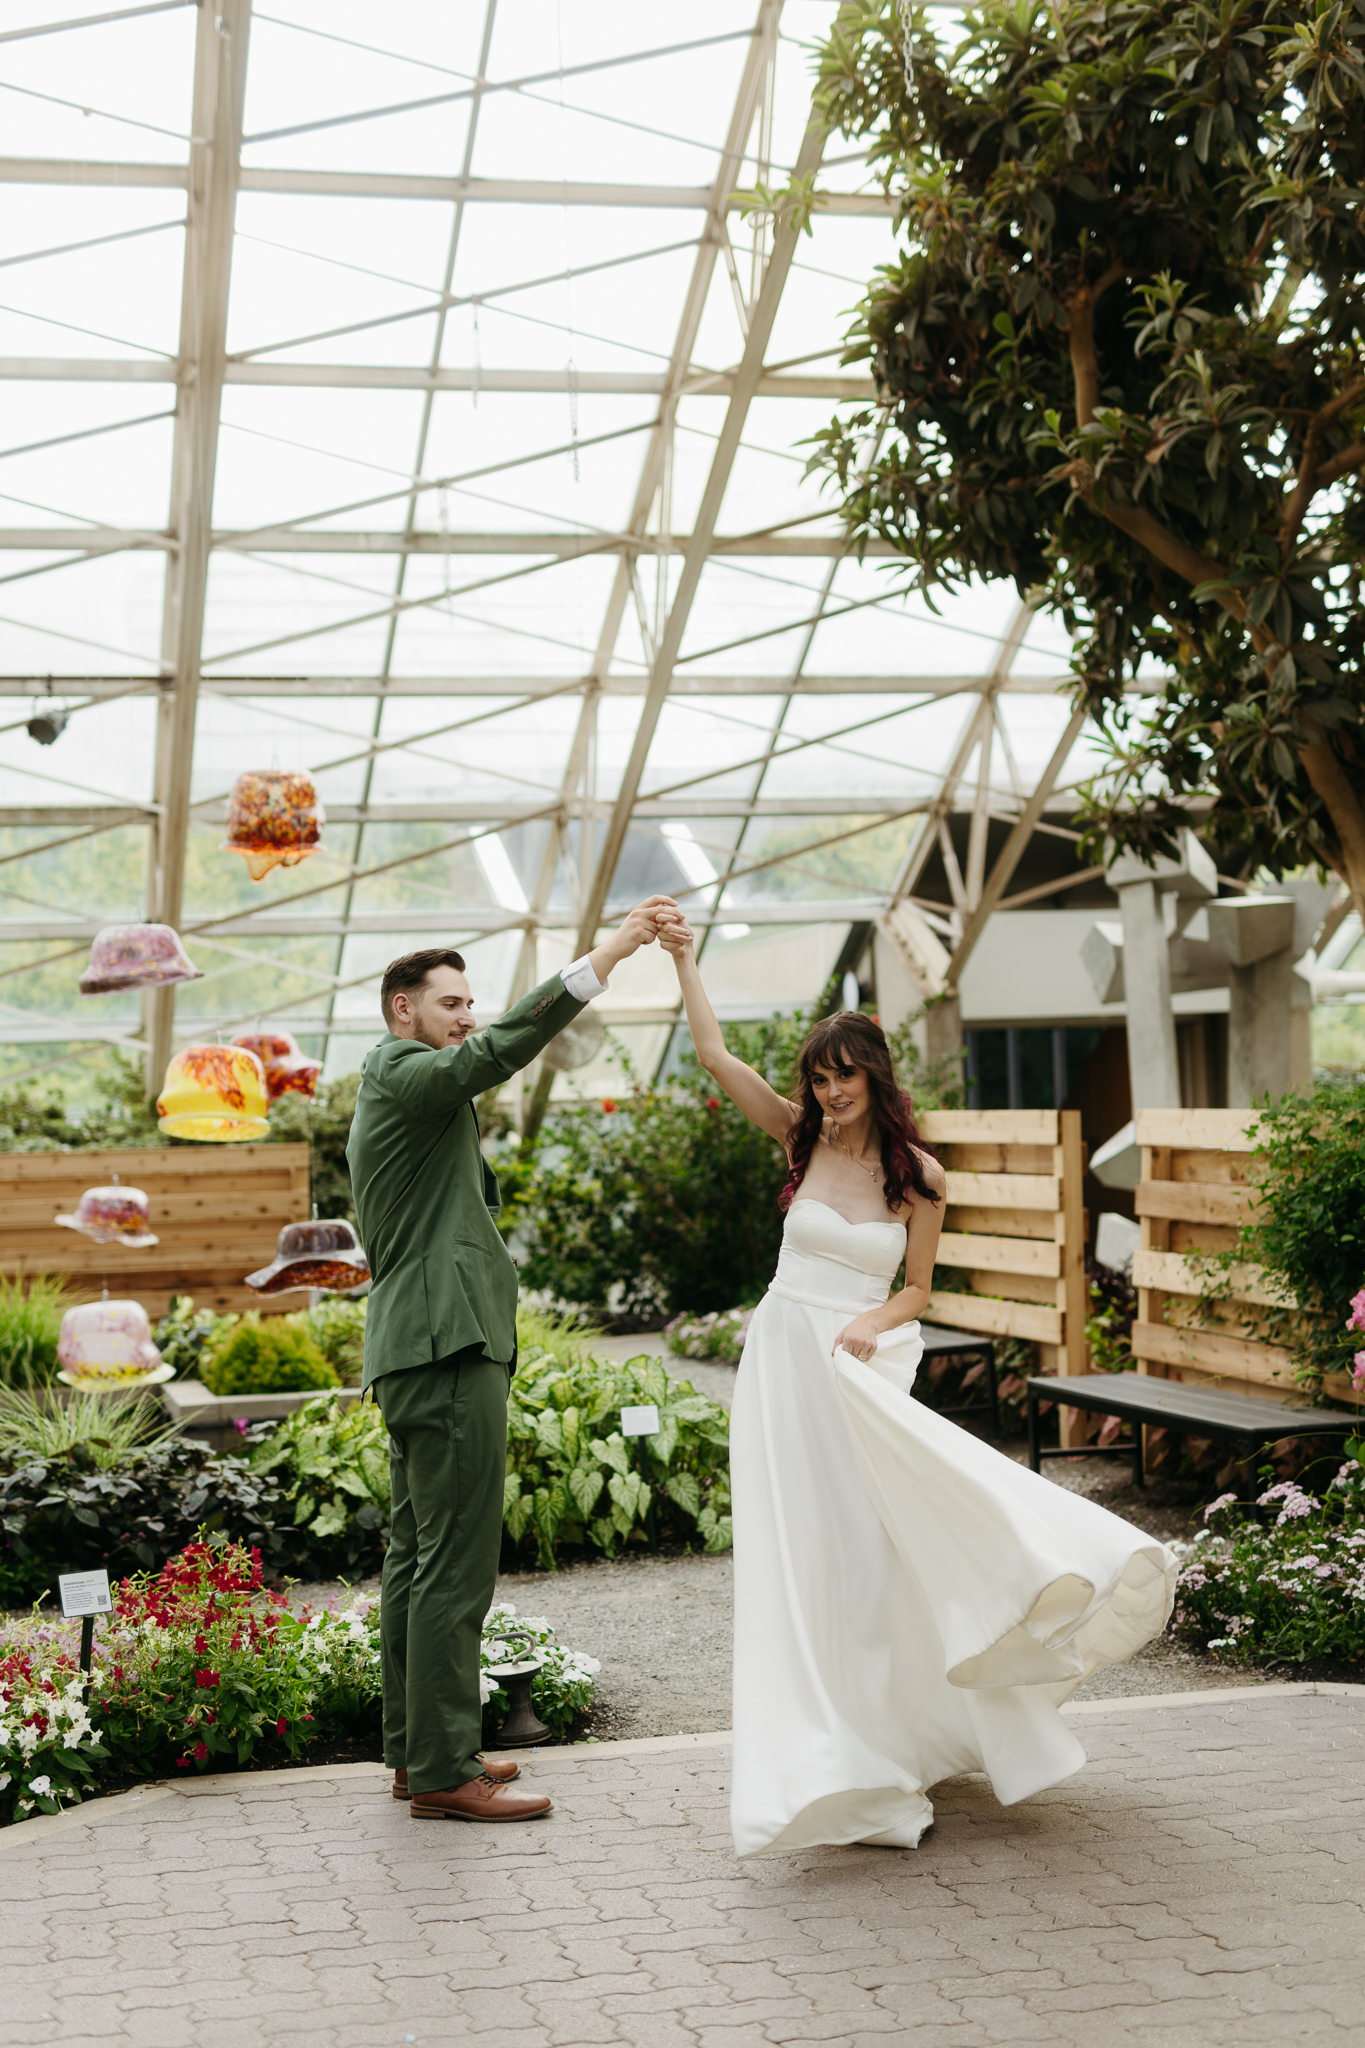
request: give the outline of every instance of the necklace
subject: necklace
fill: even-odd
[[[853,1164],[868,1174],[875,1182],[879,1177],[878,1170],[867,1166],[861,1156],[855,1157],[849,1149],[843,1138],[842,1132],[836,1123],[836,1132],[840,1145]]]

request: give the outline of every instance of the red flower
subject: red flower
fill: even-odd
[[[206,1656],[208,1651],[208,1644],[207,1637],[201,1633],[195,1636],[194,1643],[195,1654],[201,1657]]]
[[[196,1673],[196,1686],[202,1689],[215,1688],[220,1685],[220,1675],[215,1672],[202,1670]]]
[[[721,1107],[719,1098],[713,1096],[708,1096],[706,1104],[708,1110],[717,1110]]]
[[[200,1761],[206,1760],[209,1753],[206,1745],[201,1741],[195,1744],[193,1753],[196,1759]]]
[[[286,1732],[287,1724],[286,1717],[282,1716],[277,1720],[277,1734],[282,1735]]]
[[[189,1758],[182,1756],[177,1760],[177,1768],[189,1768]]]
[[[615,1100],[611,1098],[602,1098],[602,1108],[604,1112],[609,1114],[615,1112],[617,1108],[617,1104]]]

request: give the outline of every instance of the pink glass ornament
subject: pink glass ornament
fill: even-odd
[[[221,848],[240,854],[246,861],[251,880],[259,881],[277,865],[294,866],[317,850],[325,814],[311,778],[306,773],[286,771],[250,771],[238,776],[229,799],[226,816],[227,836]]]
[[[89,963],[78,982],[80,993],[87,995],[130,989],[161,986],[203,978],[203,973],[188,959],[181,939],[174,929],[164,924],[146,923],[104,927],[94,938]]]
[[[269,1098],[273,1102],[289,1091],[312,1097],[322,1070],[321,1063],[305,1056],[291,1033],[261,1033],[240,1035],[231,1044],[254,1053],[264,1068]]]
[[[148,1195],[140,1189],[121,1186],[116,1174],[111,1185],[87,1189],[79,1199],[75,1213],[55,1217],[56,1224],[79,1231],[93,1242],[139,1248],[155,1245],[160,1241],[150,1229],[150,1204]]]
[[[169,1376],[151,1336],[149,1318],[139,1302],[124,1300],[110,1300],[73,1307],[64,1314],[59,1335],[58,1360],[64,1378],[71,1382],[142,1379],[153,1374]]]

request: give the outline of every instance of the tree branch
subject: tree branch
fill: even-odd
[[[1319,739],[1301,746],[1299,752],[1308,779],[1323,802],[1337,834],[1341,855],[1338,871],[1350,889],[1358,912],[1365,920],[1365,816],[1355,784],[1319,727],[1312,725]]]
[[[1093,422],[1099,399],[1100,375],[1094,339],[1094,313],[1099,300],[1107,289],[1126,274],[1124,266],[1115,259],[1108,266],[1095,285],[1081,284],[1068,303],[1069,345],[1072,366],[1078,429]]]
[[[1315,475],[1315,486],[1320,489],[1365,465],[1365,441],[1359,441],[1352,444],[1320,465]]]
[[[1319,462],[1319,452],[1323,434],[1345,409],[1365,392],[1365,379],[1357,379],[1314,415],[1309,425],[1296,484],[1284,504],[1280,533],[1282,556],[1287,556],[1314,496],[1331,477],[1320,477],[1320,470],[1329,466]]]

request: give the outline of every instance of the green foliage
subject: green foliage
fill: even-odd
[[[509,1396],[504,1526],[512,1545],[534,1545],[540,1565],[553,1570],[561,1545],[585,1545],[613,1557],[626,1541],[642,1541],[651,1534],[683,1540],[696,1531],[709,1551],[727,1550],[732,1540],[728,1479],[729,1414],[683,1381],[671,1381],[658,1361],[642,1356],[618,1367],[582,1355],[573,1363],[531,1342],[524,1345]],[[658,1406],[661,1429],[651,1436],[623,1438],[619,1428],[621,1407],[651,1403]]]
[[[306,1142],[310,1148],[310,1191],[320,1217],[356,1221],[345,1151],[355,1107],[360,1078],[358,1072],[319,1084],[313,1099],[287,1093],[269,1107],[270,1142]]]
[[[175,1426],[166,1423],[160,1401],[140,1393],[119,1393],[72,1389],[59,1400],[54,1392],[11,1389],[0,1395],[0,1468],[11,1469],[31,1460],[58,1459],[79,1448],[87,1451],[95,1468],[106,1471],[125,1462],[130,1453],[164,1441],[175,1435]]]
[[[561,1646],[545,1618],[520,1616],[512,1602],[498,1602],[485,1618],[481,1643],[481,1666],[483,1671],[517,1662],[539,1661],[542,1668],[532,1682],[530,1696],[533,1709],[554,1735],[566,1738],[578,1718],[590,1708],[599,1661]],[[485,1678],[492,1690],[484,1708],[485,1740],[491,1740],[506,1717],[510,1702],[507,1694],[496,1681]]]
[[[250,1457],[251,1470],[258,1475],[274,1474],[292,1508],[294,1523],[327,1547],[348,1568],[378,1569],[387,1540],[390,1493],[388,1436],[378,1407],[372,1402],[343,1405],[334,1396],[320,1395],[277,1426],[265,1425],[258,1431]]]
[[[1093,1371],[1117,1373],[1132,1370],[1131,1333],[1137,1309],[1136,1290],[1123,1274],[1088,1261],[1089,1307],[1086,1329]]]
[[[296,1316],[297,1323],[306,1330],[344,1385],[358,1386],[362,1379],[366,1306],[365,1298],[351,1299],[340,1296],[325,1296],[318,1304]]]
[[[1254,1335],[1292,1351],[1297,1384],[1318,1393],[1326,1376],[1349,1373],[1359,1340],[1347,1326],[1350,1301],[1365,1280],[1365,1083],[1342,1087],[1324,1082],[1308,1097],[1266,1098],[1256,1112],[1252,1169],[1256,1198],[1249,1220],[1240,1227],[1236,1245],[1225,1251],[1189,1255],[1201,1274],[1204,1320],[1215,1320],[1229,1294],[1228,1277],[1234,1266],[1257,1265],[1277,1302],[1254,1309],[1237,1302],[1236,1313],[1253,1320]]]
[[[1264,1520],[1226,1493],[1205,1510],[1206,1529],[1189,1545],[1176,1545],[1184,1560],[1178,1582],[1173,1627],[1225,1661],[1237,1664],[1329,1658],[1358,1661],[1365,1652],[1365,1492],[1364,1443],[1350,1442],[1348,1459],[1318,1499],[1292,1479],[1269,1485],[1257,1499]]]
[[[717,1359],[734,1366],[739,1364],[753,1309],[736,1309],[725,1312],[676,1317],[663,1329],[669,1351],[674,1355],[702,1360]]]
[[[60,1277],[41,1274],[9,1276],[0,1275],[0,1384],[10,1387],[33,1386],[51,1381],[57,1369],[57,1348],[64,1311],[85,1297]]]
[[[221,1396],[320,1389],[339,1385],[338,1376],[308,1332],[290,1317],[272,1317],[264,1321],[254,1311],[241,1318],[203,1357],[201,1371],[210,1391]]]
[[[193,1296],[172,1294],[166,1314],[155,1327],[154,1341],[161,1353],[163,1363],[171,1366],[177,1377],[202,1379],[205,1355],[223,1341],[238,1321],[236,1315],[220,1315],[209,1309],[195,1310]]]
[[[215,1456],[204,1443],[175,1433],[156,1443],[132,1446],[115,1462],[103,1466],[92,1443],[80,1441],[61,1454],[27,1458],[0,1473],[0,1605],[17,1605],[54,1592],[58,1572],[103,1568],[113,1576],[159,1567],[205,1526],[216,1540],[242,1541],[261,1550],[273,1573],[321,1576],[332,1564],[323,1546],[294,1524],[292,1511],[274,1475],[253,1475],[243,1458]]]
[[[867,138],[869,160],[896,196],[905,249],[876,275],[857,314],[845,360],[870,366],[877,397],[816,436],[813,463],[837,485],[853,544],[890,540],[924,591],[1003,577],[1059,613],[1073,637],[1077,695],[1109,740],[1110,767],[1087,795],[1094,832],[1144,851],[1164,846],[1194,797],[1212,800],[1203,829],[1221,858],[1248,872],[1330,864],[1365,901],[1365,827],[1358,764],[1365,750],[1361,560],[1365,550],[1365,356],[1359,310],[1358,194],[1365,183],[1365,9],[1318,0],[1249,0],[1220,12],[1202,0],[1064,0],[1056,6],[984,0],[942,39],[927,4],[854,0],[819,53],[820,110],[847,137]],[[1157,695],[1124,695],[1143,662]]]

